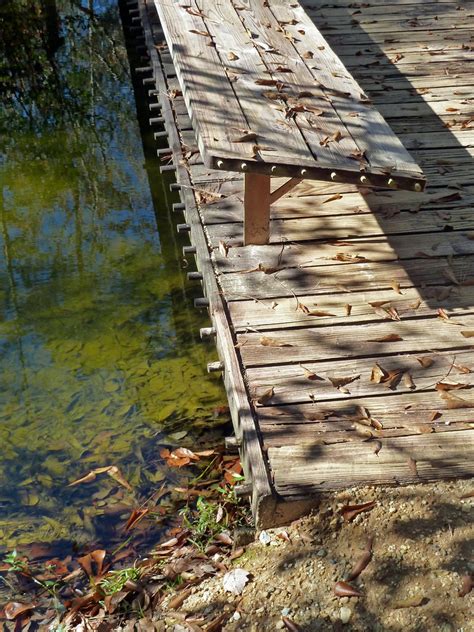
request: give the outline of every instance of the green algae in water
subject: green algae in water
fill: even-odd
[[[195,335],[202,323],[186,298],[178,245],[167,222],[164,197],[151,198],[116,0],[95,1],[82,10],[78,3],[13,0],[0,8],[0,29],[5,35],[0,44],[0,73],[7,83],[0,118],[0,446],[0,545],[6,549],[37,542],[57,543],[98,541],[107,546],[97,524],[111,507],[131,508],[136,493],[146,494],[167,475],[142,456],[158,450],[160,436],[193,442],[196,431],[225,398],[219,383],[205,374],[208,352]],[[137,492],[129,493],[106,476],[87,486],[66,486],[95,467],[117,464]],[[146,163],[157,193],[158,166]]]

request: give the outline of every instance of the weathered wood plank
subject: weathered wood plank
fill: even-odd
[[[275,274],[267,274],[263,271],[250,272],[246,274],[228,274],[220,276],[221,285],[229,300],[262,299],[297,296],[301,299],[307,295],[325,295],[337,292],[345,292],[349,301],[353,292],[389,289],[396,283],[402,288],[415,286],[419,287],[422,296],[428,295],[425,289],[429,286],[445,288],[441,291],[446,295],[446,289],[454,287],[453,276],[460,283],[472,284],[473,257],[458,256],[450,262],[444,258],[407,260],[403,266],[396,262],[382,262],[354,263],[342,266],[319,266],[301,269],[295,268],[286,268]]]
[[[188,11],[176,4],[158,1],[155,5],[159,15],[190,117],[196,132],[201,155],[207,160],[211,159],[210,154],[217,151],[222,158],[240,159],[242,155],[242,147],[233,141],[235,129],[248,129],[248,123],[236,99],[230,83],[226,75],[218,70],[221,66],[220,58],[213,47],[208,46],[207,28],[203,18]],[[195,96],[208,94],[209,98],[200,98]],[[222,112],[226,112],[225,123],[222,118]]]
[[[274,474],[276,488],[281,493],[287,492],[291,486],[293,491],[300,490],[306,493],[310,490],[318,491],[362,484],[370,484],[376,481],[380,484],[411,483],[435,480],[439,478],[474,476],[474,466],[472,436],[472,430],[462,430],[457,432],[385,439],[382,450],[376,454],[371,443],[351,443],[343,444],[304,446],[295,445],[278,448],[270,448],[268,452]]]
[[[386,217],[380,213],[354,215],[348,214],[343,222],[339,221],[335,218],[331,219],[327,216],[306,217],[287,219],[272,219],[271,238],[271,243],[282,243],[290,241],[307,241],[317,239],[321,241],[342,240],[355,237],[398,234],[430,233],[439,230],[470,230],[472,226],[472,215],[468,208],[452,208],[445,214],[439,213],[435,210],[427,210],[416,213],[401,212],[394,214],[388,210]],[[213,246],[217,246],[221,240],[235,246],[243,244],[242,226],[239,222],[234,224],[209,225],[209,233]]]
[[[326,316],[313,316],[298,308],[298,301],[293,297],[270,298],[263,300],[252,300],[230,301],[228,305],[234,327],[237,332],[258,331],[265,335],[268,331],[309,326],[323,326],[340,324],[353,325],[364,322],[380,322],[384,320],[383,312],[376,314],[370,302],[384,301],[396,308],[402,320],[429,316],[436,316],[438,309],[442,307],[456,320],[457,315],[471,312],[474,304],[474,288],[470,286],[458,288],[447,295],[446,288],[442,287],[425,288],[421,291],[415,287],[403,288],[403,295],[398,295],[392,290],[377,290],[347,293],[341,292],[325,295],[307,295],[301,300],[306,305],[313,306],[321,312],[327,312]],[[269,334],[277,337],[277,333]]]
[[[266,448],[277,447],[282,447],[296,444],[301,445],[308,444],[312,445],[319,444],[326,445],[350,442],[359,443],[361,438],[353,428],[351,422],[331,422],[331,424],[303,424],[299,426],[282,424],[271,426],[265,426],[264,433]],[[373,445],[378,448],[386,438],[412,436],[416,441],[416,437],[422,434],[454,432],[461,430],[469,430],[473,427],[471,421],[452,421],[447,425],[435,422],[413,423],[400,426],[399,416],[392,427],[388,420],[376,441],[380,442]]]
[[[311,20],[299,5],[290,5],[282,0],[268,0],[268,6],[279,22],[284,24],[285,31],[291,36],[291,42],[295,50],[303,60],[309,49],[315,58],[315,62],[308,64],[317,84],[324,86],[325,91],[363,156],[368,160],[372,168],[419,173],[419,168],[410,156],[398,138],[394,136],[384,119],[377,110],[367,104],[366,95],[350,74]],[[301,29],[309,35],[308,40],[301,37]]]
[[[409,352],[416,353],[423,353],[431,351],[435,340],[437,350],[453,350],[469,349],[473,346],[471,340],[462,335],[460,331],[474,331],[474,314],[464,314],[461,319],[462,327],[440,322],[439,318],[431,318],[371,323],[360,323],[356,327],[334,326],[284,330],[280,330],[275,337],[279,346],[262,345],[262,334],[249,332],[238,335],[239,350],[245,367],[313,362],[316,358],[321,361],[343,357],[349,360],[366,356],[384,356]],[[392,341],[389,337],[395,334],[401,339]]]
[[[442,191],[429,188],[422,194],[386,190],[380,191],[364,191],[364,196],[359,192],[349,193],[339,186],[323,192],[316,188],[302,184],[289,195],[272,205],[272,219],[287,219],[313,216],[317,213],[319,217],[327,216],[383,212],[385,213],[407,211],[416,212],[420,210],[447,209],[458,207],[468,209],[474,201],[474,187],[470,185]],[[206,224],[238,222],[242,221],[242,212],[243,192],[242,187],[237,185],[225,191],[221,188],[221,198],[212,197],[200,207]]]
[[[431,389],[423,391],[404,393],[388,391],[385,396],[353,398],[349,400],[333,400],[318,402],[260,406],[256,408],[259,424],[264,435],[267,427],[278,425],[288,426],[293,425],[298,429],[305,425],[312,427],[317,431],[326,429],[330,430],[333,423],[346,423],[350,419],[352,424],[355,416],[360,415],[361,408],[366,409],[372,418],[380,420],[383,426],[392,427],[408,427],[415,424],[434,422],[438,424],[466,422],[473,423],[473,411],[472,407],[455,409],[448,408],[448,402],[439,393]],[[465,391],[462,396],[469,401],[474,400],[472,389]],[[334,426],[337,430],[340,426]]]
[[[316,72],[315,67],[306,63],[304,51],[295,57],[295,44],[287,39],[269,7],[246,0],[245,11],[229,2],[216,5],[208,0],[196,1],[189,7],[155,0],[189,114],[198,138],[199,149],[206,166],[238,171],[254,171],[269,175],[275,167],[283,175],[331,180],[335,168],[338,180],[359,181],[361,168],[365,168],[363,178],[372,186],[386,184],[389,177],[396,177],[399,188],[416,189],[425,185],[422,172],[343,66],[327,45],[318,47],[318,55],[329,61],[329,72]],[[307,41],[306,48],[324,40],[312,22],[307,19],[303,40]],[[269,92],[262,83],[274,82],[276,98],[263,105]],[[281,142],[280,136],[272,143],[278,123],[285,134],[289,134],[289,145]],[[299,10],[294,4],[291,8],[275,3],[275,10],[292,13]],[[354,120],[351,114],[352,109],[361,120]],[[219,113],[226,112],[225,125]],[[241,136],[231,137],[231,130]],[[282,66],[281,54],[286,60]]]
[[[304,60],[298,58],[292,45],[288,39],[282,36],[280,24],[269,9],[261,3],[250,0],[242,0],[243,10],[237,11],[244,26],[259,45],[261,61],[267,69],[271,77],[285,85],[285,98],[293,99],[295,105],[307,107],[307,111],[300,113],[296,110],[290,120],[296,124],[314,156],[321,165],[328,165],[332,168],[338,166],[353,170],[356,166],[351,154],[359,150],[352,137],[353,127],[347,131],[341,124],[344,120],[339,109],[333,107],[333,103],[328,98],[322,83],[314,81],[313,75]],[[285,111],[288,101],[278,100],[277,107]],[[336,142],[325,142],[337,134],[341,138]],[[304,33],[304,40],[314,37],[314,33]],[[367,161],[362,158],[362,166],[369,167]],[[279,72],[275,70],[283,65],[284,69]],[[308,93],[308,97],[300,97],[303,93]],[[267,107],[276,107],[267,102]],[[264,91],[260,94],[268,94],[268,90]],[[322,117],[318,112],[325,112]],[[361,91],[359,88],[358,99]]]
[[[474,352],[472,348],[456,351],[427,353],[422,355],[410,353],[397,353],[390,355],[390,343],[384,347],[384,357],[377,356],[357,358],[349,362],[342,360],[307,362],[303,366],[286,364],[280,366],[249,368],[246,372],[251,394],[255,397],[273,387],[274,393],[268,404],[274,406],[299,403],[320,403],[337,400],[346,401],[353,398],[388,397],[392,404],[399,406],[390,396],[394,394],[408,393],[429,390],[432,394],[434,405],[443,403],[435,389],[435,385],[440,382],[462,385],[461,389],[455,394],[472,400],[474,416],[474,393],[464,389],[474,387]],[[384,383],[371,382],[371,373],[376,363],[388,372],[400,371],[400,379],[390,388]],[[344,387],[345,393],[333,386],[329,378],[342,378],[357,378]],[[407,384],[403,379],[402,374],[409,372],[414,384]],[[452,364],[471,370],[473,372],[464,374]],[[417,358],[422,358],[425,363],[431,362],[430,366],[423,366]],[[319,379],[308,379],[307,373],[317,375]],[[392,332],[397,334],[397,327],[393,326]]]
[[[440,232],[423,234],[423,250],[420,250],[420,235],[395,235],[389,238],[384,236],[362,239],[345,240],[338,243],[328,242],[306,242],[283,245],[272,244],[265,249],[257,247],[237,248],[229,248],[226,255],[216,248],[214,255],[220,273],[246,273],[259,267],[265,271],[275,271],[289,266],[301,268],[316,266],[344,265],[357,262],[402,261],[408,259],[443,257],[474,254],[474,240],[469,238],[467,234],[459,231],[447,232],[440,230]]]
[[[196,247],[196,260],[203,275],[203,283],[209,302],[209,306],[216,335],[216,344],[225,369],[224,376],[224,383],[228,398],[230,411],[235,432],[242,444],[240,452],[245,475],[252,485],[252,507],[256,521],[262,524],[268,524],[274,511],[275,505],[274,493],[269,476],[268,466],[262,451],[261,440],[249,401],[239,362],[233,344],[233,340],[224,304],[208,253],[208,249],[189,174],[183,163],[178,132],[169,101],[165,100],[163,110],[166,127],[170,137],[170,147],[172,147],[177,168],[176,172],[178,181],[181,186],[181,194],[186,206],[186,217],[190,227],[190,235]],[[147,10],[144,4],[140,3],[140,10],[144,26],[145,36],[155,70],[155,78],[159,92],[165,94],[169,91],[165,78],[162,73],[158,56],[149,27]]]

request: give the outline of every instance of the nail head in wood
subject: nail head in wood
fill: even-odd
[[[301,176],[305,176],[307,173],[307,169],[302,168],[300,172]]]
[[[274,165],[274,166],[271,167],[271,173],[274,174],[278,171],[278,167]]]
[[[216,335],[216,331],[214,327],[210,327],[206,328],[201,328],[200,331],[200,335],[201,339],[204,339],[212,337]]]
[[[245,163],[241,163],[241,170],[245,171],[247,168],[247,163],[243,162]]]
[[[201,297],[194,299],[194,306],[197,308],[205,308],[209,307],[209,299],[206,297]]]
[[[390,188],[396,188],[396,181],[391,178],[390,177],[387,183]]]
[[[248,484],[241,484],[243,485],[238,485],[234,486],[234,491],[235,495],[237,498],[241,498],[250,497],[252,494],[252,485]]]
[[[338,176],[336,172],[332,172],[330,175],[332,181],[333,179],[333,181],[337,180]]]
[[[238,453],[238,450],[241,444],[241,442],[234,436],[230,437],[225,437],[225,447],[226,451],[231,453],[234,454]]]
[[[221,160],[218,160],[217,163],[218,168],[222,168],[224,164],[225,163]]]
[[[360,176],[360,182],[364,184],[367,182],[367,177],[365,175],[361,175],[363,176]]]
[[[420,183],[415,183],[414,188],[414,189],[416,192],[420,192],[422,191],[422,187]]]
[[[191,271],[187,273],[187,277],[188,281],[198,281],[202,280],[203,276],[201,272],[197,271]]]
[[[217,361],[215,362],[211,362],[207,364],[207,369],[208,373],[223,371],[224,367],[223,363],[221,361]]]

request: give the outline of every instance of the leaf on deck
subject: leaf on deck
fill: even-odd
[[[289,343],[283,342],[273,338],[265,336],[261,336],[263,337],[260,337],[259,341],[262,346],[275,347],[292,347],[293,345]]]

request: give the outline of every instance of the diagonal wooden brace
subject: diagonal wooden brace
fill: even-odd
[[[244,245],[256,244],[255,245],[267,244],[269,240],[270,212],[270,205],[284,195],[302,181],[298,178],[291,178],[271,194],[271,176],[253,173],[247,173],[245,177],[244,200]]]

